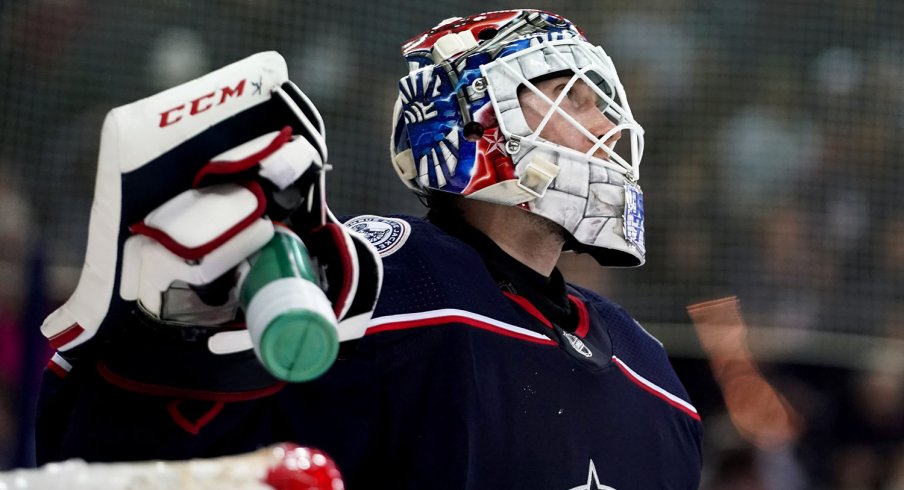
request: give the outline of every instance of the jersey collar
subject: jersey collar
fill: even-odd
[[[558,268],[554,269],[549,277],[544,276],[507,254],[490,238],[465,222],[462,218],[451,213],[436,214],[431,213],[427,219],[451,235],[462,240],[477,251],[502,291],[523,297],[536,307],[543,316],[553,323],[571,331],[578,327],[579,316],[568,297],[565,280]]]

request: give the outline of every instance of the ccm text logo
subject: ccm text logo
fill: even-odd
[[[240,97],[244,91],[246,80],[243,79],[233,87],[226,86],[220,89],[201,96],[161,113],[159,125],[162,128],[176,123],[183,119],[185,115],[191,117],[206,111],[215,105],[221,105],[226,102],[228,98]]]

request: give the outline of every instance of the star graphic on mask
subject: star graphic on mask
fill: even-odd
[[[498,130],[499,129],[493,129],[491,130],[487,130],[482,137],[484,146],[487,148],[486,154],[489,155],[495,153],[500,153],[505,154],[505,145],[504,140]]]
[[[571,490],[617,490],[614,488],[600,483],[599,479],[593,460],[591,459],[589,464],[588,475],[586,484],[577,486],[570,489]]]

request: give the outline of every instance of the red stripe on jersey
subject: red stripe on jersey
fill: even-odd
[[[543,323],[546,327],[551,329],[553,328],[551,322],[531,303],[527,299],[523,297],[506,291],[502,291],[503,294],[510,299],[515,302],[530,314]]]
[[[102,378],[114,385],[129,391],[158,396],[228,402],[252,400],[278,392],[288,383],[278,382],[271,386],[256,390],[233,392],[195,390],[155,384],[132,380],[119,375],[111,371],[102,361],[97,361],[97,368]]]
[[[187,432],[193,435],[197,435],[203,427],[212,421],[221,411],[225,404],[222,401],[214,402],[210,409],[195,421],[193,422],[187,419],[179,410],[179,405],[182,400],[175,400],[167,404],[167,410],[174,422]]]
[[[543,345],[559,345],[551,339],[544,339],[536,338],[518,333],[495,325],[462,315],[451,314],[425,318],[394,322],[368,328],[365,335],[369,335],[387,331],[401,330],[452,323],[458,323],[510,337]]]
[[[61,347],[70,342],[76,338],[85,331],[83,327],[77,323],[74,323],[63,331],[49,338],[48,341],[51,347],[55,350],[60,350]]]
[[[590,324],[588,311],[586,306],[582,300],[576,296],[572,295],[568,295],[568,297],[577,309],[578,317],[578,325],[575,330],[575,335],[583,339],[588,333]]]
[[[627,378],[647,392],[661,399],[670,405],[680,410],[695,420],[700,421],[701,419],[695,408],[687,402],[670,393],[634,372],[622,361],[615,356],[611,357],[618,368]]]

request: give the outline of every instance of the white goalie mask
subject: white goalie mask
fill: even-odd
[[[642,194],[638,185],[639,166],[643,151],[643,129],[634,119],[613,64],[602,48],[576,38],[539,42],[530,48],[502,57],[481,68],[487,79],[487,89],[507,151],[511,156],[518,175],[533,177],[521,183],[520,188],[537,197],[526,201],[528,210],[562,225],[579,244],[625,252],[643,263],[645,252],[643,222]],[[587,104],[588,97],[602,116],[595,126],[583,122],[563,105]],[[522,103],[524,91],[529,91],[535,104],[539,101],[542,118],[534,125],[529,124]],[[546,136],[555,120],[560,126],[558,133],[569,132],[568,143]],[[537,85],[554,77],[558,81],[551,94],[540,90]],[[584,101],[575,103],[570,102],[579,98]]]
[[[406,44],[402,49],[413,69],[400,83],[401,92],[392,146],[395,166],[406,185],[423,194],[439,191],[459,194],[468,198],[519,207],[557,223],[567,232],[567,248],[589,253],[605,266],[640,266],[645,260],[643,197],[638,183],[643,147],[643,128],[635,121],[613,63],[601,47],[590,44],[571,22],[547,12],[524,10],[482,14],[464,19],[451,19]]]

